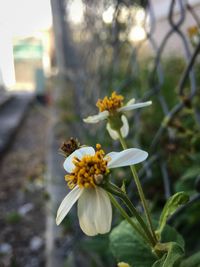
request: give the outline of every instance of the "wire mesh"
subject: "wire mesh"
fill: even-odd
[[[172,145],[177,136],[172,126],[178,115],[193,106],[197,126],[200,122],[200,112],[197,105],[193,105],[194,98],[198,96],[199,86],[197,82],[197,67],[200,48],[200,20],[198,10],[200,10],[200,3],[191,4],[192,1],[178,0],[162,1],[162,10],[158,10],[161,1],[152,0],[140,1],[123,0],[107,1],[84,1],[84,20],[77,26],[67,20],[69,8],[73,1],[58,0],[62,7],[61,15],[65,17],[64,42],[63,51],[59,51],[65,59],[64,73],[72,84],[75,91],[75,98],[78,115],[82,118],[94,112],[94,105],[98,97],[105,95],[114,89],[118,92],[126,93],[126,88],[134,87],[129,96],[144,100],[154,100],[157,104],[159,113],[162,114],[159,128],[155,129],[150,146],[150,156],[139,173],[143,184],[153,177],[154,164],[158,165],[163,180],[163,184],[166,200],[173,192],[172,181],[168,164],[166,152],[163,154],[163,142],[167,139],[167,144]],[[166,90],[164,86],[166,79],[166,73],[163,61],[174,47],[170,48],[172,43],[178,46],[181,57],[184,62],[182,71],[174,90],[176,97],[171,103],[166,97]],[[149,64],[148,79],[145,85],[146,90],[140,90],[140,84],[134,85],[137,76],[141,76],[141,56],[146,50],[150,51],[151,60]],[[136,24],[137,11],[144,14],[139,26],[143,29],[143,37],[140,41],[133,43],[129,40],[132,27]],[[141,129],[141,110],[135,113],[133,120],[135,129]],[[105,134],[98,125],[93,131],[85,124],[84,127],[94,135],[98,132],[99,138],[104,138]],[[196,30],[195,44],[190,34],[188,18]],[[141,146],[140,131],[132,138],[134,145]],[[112,17],[109,23],[101,18],[110,8]],[[158,18],[164,9],[165,13],[161,19]],[[115,78],[123,72],[121,79]],[[168,26],[161,30],[163,23]],[[66,13],[63,15],[63,5]],[[160,34],[157,33],[160,26]]]

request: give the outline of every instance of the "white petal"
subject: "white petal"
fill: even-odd
[[[80,226],[84,233],[90,236],[93,236],[99,234],[103,234],[109,232],[111,227],[112,215],[112,210],[110,200],[107,194],[102,188],[98,187],[94,188],[96,189],[85,189],[78,202],[78,212],[79,222]]]
[[[127,105],[124,106],[118,109],[118,111],[127,111],[136,109],[148,106],[152,104],[152,101],[148,101],[146,102],[138,103]]]
[[[135,103],[135,98],[133,98],[129,100],[125,105],[126,106],[127,106],[131,105]]]
[[[106,128],[108,131],[112,139],[117,140],[119,137],[117,131],[113,130],[110,125],[111,124],[107,123]]]
[[[108,163],[108,167],[109,169],[112,168],[128,166],[133,165],[139,163],[143,161],[147,158],[148,154],[148,153],[142,150],[134,148],[130,148],[120,152],[112,152],[108,154],[107,154],[105,158],[111,158],[111,159]]]
[[[76,202],[83,192],[83,189],[82,189],[77,186],[73,189],[73,190],[69,192],[65,198],[64,198],[59,207],[57,212],[56,223],[58,225],[59,225],[68,213],[74,204]]]
[[[109,232],[111,227],[112,217],[112,209],[110,200],[106,191],[99,187],[96,188],[97,200],[96,213],[95,217],[96,221],[96,226],[98,233],[103,234]]]
[[[121,118],[123,125],[120,130],[122,137],[127,137],[127,136],[129,132],[129,126],[128,121],[125,115],[122,115]]]
[[[95,153],[95,151],[93,147],[84,147],[80,148],[76,150],[69,156],[68,156],[64,162],[63,166],[66,171],[70,173],[72,172],[75,166],[74,167],[73,161],[74,157],[78,157],[76,158],[80,159],[85,155],[94,155]]]
[[[97,234],[97,232],[94,220],[93,219],[94,211],[94,207],[95,193],[95,189],[84,189],[82,196],[79,200],[78,203],[78,213],[79,223],[82,230],[86,235],[93,236]]]
[[[89,123],[97,123],[103,120],[107,119],[108,115],[109,117],[109,113],[106,109],[106,111],[100,112],[99,114],[87,117],[88,118],[83,119],[84,122]]]

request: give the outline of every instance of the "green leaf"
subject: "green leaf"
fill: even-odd
[[[166,224],[163,231],[162,230],[161,238],[161,242],[164,243],[172,242],[172,241],[176,243],[184,250],[185,246],[185,242],[182,236],[182,235],[179,234],[176,230],[176,229]]]
[[[169,198],[164,207],[159,220],[159,224],[158,228],[156,232],[158,236],[159,237],[160,237],[163,230],[166,224],[166,222],[169,216],[171,216],[176,210],[179,206],[184,204],[188,202],[189,200],[189,196],[184,192],[178,192]]]
[[[167,248],[168,252],[164,254],[162,258],[156,261],[152,266],[153,267],[173,267],[177,262],[178,261],[182,258],[184,254],[184,250],[183,249],[178,243],[174,242],[168,242],[170,243],[165,243],[165,244]]]
[[[198,166],[194,166],[188,169],[187,170],[184,174],[180,179],[182,180],[195,179],[200,173],[200,167]]]
[[[155,261],[157,260],[156,256],[152,253],[151,249],[126,221],[122,221],[119,225],[114,228],[113,229],[110,235],[110,248],[114,256],[119,263],[121,261],[129,263],[131,266],[142,267],[148,267],[152,266]],[[168,242],[172,241],[177,243],[183,250],[184,246],[184,241],[182,237],[178,234],[176,230],[171,227],[166,225],[162,233],[162,242]],[[156,226],[157,224],[155,221],[154,223]],[[136,223],[134,219],[132,220]]]
[[[122,221],[118,226],[113,229],[110,235],[110,247],[113,254],[117,260],[117,262],[121,262],[121,261],[129,263],[131,265],[139,267],[147,267],[151,266],[156,259],[155,255],[151,252],[151,250],[138,235],[133,229],[126,221]],[[145,255],[145,257],[142,256]]]
[[[181,263],[180,267],[199,267],[200,265],[200,251],[196,253],[186,259],[184,259]]]
[[[176,191],[185,191],[189,192],[194,191],[195,188],[194,187],[196,178],[197,178],[200,173],[200,167],[195,165],[194,166],[188,169],[187,170],[184,174],[184,175],[180,177],[180,178],[176,183],[175,185]]]

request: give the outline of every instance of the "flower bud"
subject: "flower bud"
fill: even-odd
[[[60,148],[60,150],[64,155],[64,156],[68,157],[71,154],[76,150],[80,148],[80,144],[78,140],[78,139],[73,138],[71,137],[68,141],[64,141]]]

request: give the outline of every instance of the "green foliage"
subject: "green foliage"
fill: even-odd
[[[197,165],[195,165],[193,166],[187,170],[186,171],[180,178],[177,182],[175,186],[177,191],[179,190],[192,191],[194,190],[195,181],[198,176],[199,176],[200,172],[200,167]]]
[[[122,221],[118,226],[113,229],[110,235],[110,247],[113,254],[117,261],[123,261],[128,263],[132,266],[143,267],[149,267],[153,265],[157,259],[156,255],[152,252],[150,248],[137,234],[133,229],[126,221]],[[168,254],[163,257],[163,261],[165,261],[173,255],[174,261],[180,257],[178,255],[182,256],[184,247],[184,241],[180,234],[177,233],[176,230],[167,225],[163,231],[161,241],[165,243],[169,242],[169,249]],[[160,266],[159,264],[154,266]]]
[[[200,240],[196,237],[200,236],[199,220],[200,216],[199,214],[200,206],[200,201],[198,201],[192,205],[188,206],[185,210],[178,215],[174,221],[173,219],[173,226],[177,229],[181,229],[181,232],[183,236],[186,241],[186,251],[188,255],[192,254],[199,249],[200,245]]]
[[[164,230],[162,231],[161,238],[161,242],[166,243],[170,242],[174,242],[181,246],[181,248],[185,249],[185,242],[182,236],[182,235],[179,234],[176,230],[176,229],[166,224]]]
[[[184,253],[184,251],[182,247],[178,244],[174,242],[170,242],[166,244],[165,244],[167,248],[167,253],[164,254],[162,258],[156,261],[152,266],[153,267],[174,267],[177,262],[178,261],[183,257]]]
[[[176,211],[179,206],[188,202],[189,200],[189,196],[184,192],[178,192],[169,198],[162,211],[159,221],[159,225],[157,231],[156,231],[160,239],[161,234],[166,224],[167,219]]]
[[[151,251],[149,247],[144,243],[143,239],[141,239],[133,229],[126,221],[122,221],[118,226],[113,229],[110,235],[110,244],[111,250],[118,262],[123,261],[128,263],[131,265],[139,267],[147,267],[151,266],[156,259],[156,257]],[[145,255],[145,257],[141,257],[141,255]]]
[[[199,267],[200,265],[200,251],[197,252],[191,256],[186,259],[185,259],[181,262],[180,267]]]

